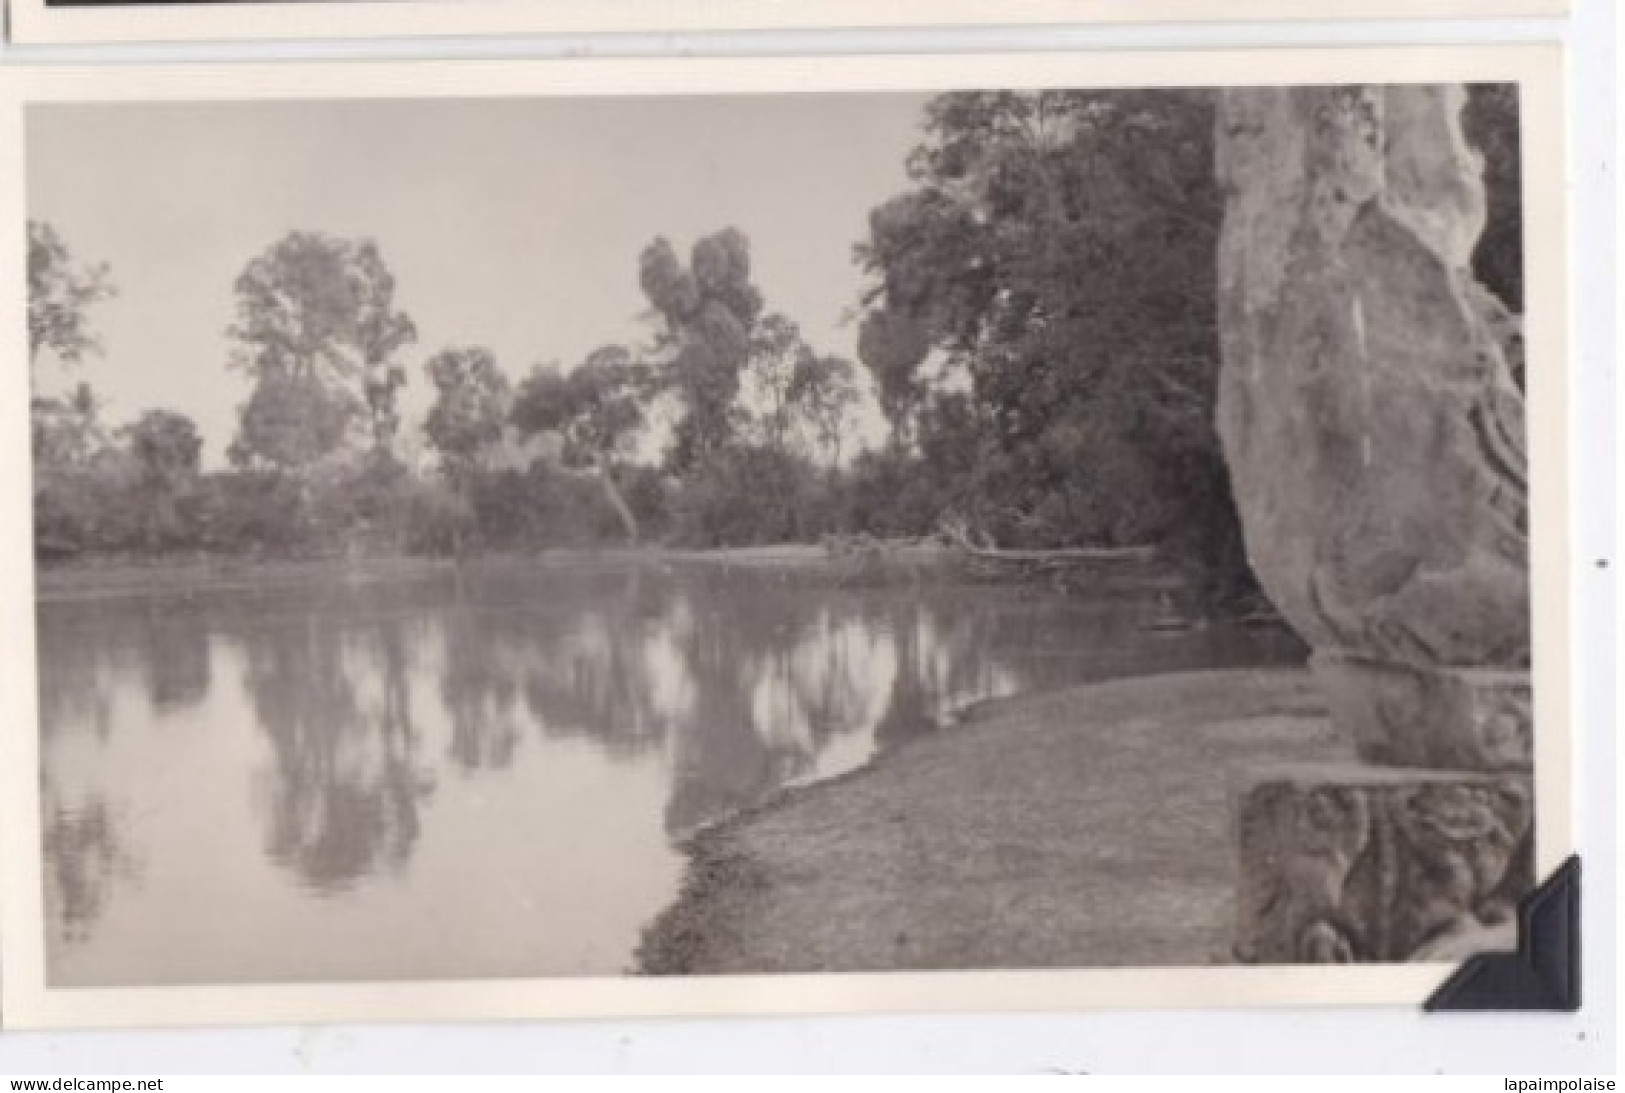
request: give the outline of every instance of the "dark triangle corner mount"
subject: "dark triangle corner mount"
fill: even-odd
[[[1518,909],[1518,950],[1479,954],[1466,959],[1423,1005],[1427,1012],[1474,1011],[1547,1011],[1574,1012],[1580,1007],[1580,860],[1572,855],[1541,885],[1522,900]]]

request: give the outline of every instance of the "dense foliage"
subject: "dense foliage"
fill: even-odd
[[[913,506],[925,511],[952,509],[974,536],[1024,546],[1163,544],[1225,580],[1245,580],[1239,532],[1211,416],[1218,359],[1213,277],[1220,202],[1212,168],[1213,100],[1201,91],[949,93],[927,108],[926,139],[910,160],[911,189],[876,210],[858,257],[876,281],[860,344],[895,435],[890,458],[920,469],[893,475],[944,491]]]
[[[636,545],[640,537],[640,521],[618,481],[628,472],[619,466],[646,423],[645,405],[650,382],[648,368],[624,347],[609,345],[597,350],[567,375],[552,367],[536,368],[521,386],[512,408],[512,422],[523,437],[552,433],[559,437],[562,466],[589,469],[596,474],[606,499],[621,522],[629,542]]]

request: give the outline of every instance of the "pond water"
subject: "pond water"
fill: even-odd
[[[989,698],[1118,676],[1296,661],[1299,647],[1286,633],[1217,625],[1173,635],[1151,625],[1163,610],[1155,595],[1061,596],[1046,589],[936,582],[859,590],[700,567],[642,565],[592,568],[490,567],[382,584],[322,580],[286,587],[41,603],[38,609],[49,977],[56,986],[616,974],[630,970],[641,931],[676,895],[685,862],[674,840],[790,785],[837,775]]]

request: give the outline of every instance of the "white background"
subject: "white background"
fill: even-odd
[[[200,1032],[0,1034],[0,1075],[322,1072],[981,1072],[1375,1072],[1533,1075],[1613,1071],[1616,1065],[1616,773],[1614,534],[1619,482],[1616,444],[1616,320],[1622,303],[1615,275],[1618,123],[1615,54],[1622,43],[1613,0],[1575,0],[1571,19],[1262,26],[979,29],[966,31],[781,33],[276,44],[0,49],[0,64],[74,61],[382,57],[936,52],[1076,48],[1174,48],[1568,40],[1570,51],[1571,292],[1576,356],[1571,390],[1574,464],[1575,712],[1581,761],[1576,789],[1584,880],[1585,1007],[1580,1014],[1426,1014],[1411,1010],[1309,1010],[612,1022],[608,1021],[435,1026],[279,1028]]]

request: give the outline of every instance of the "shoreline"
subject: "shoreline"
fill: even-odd
[[[422,578],[451,570],[451,563],[432,559],[407,557],[250,559],[221,556],[215,557],[129,561],[100,561],[35,567],[35,600],[42,603],[137,596],[264,589],[308,583],[314,580],[374,581]]]
[[[1304,669],[1190,672],[1119,680],[991,701],[970,711],[961,723],[882,753],[864,766],[823,782],[788,788],[679,842],[689,861],[677,899],[647,926],[634,959],[639,974],[695,975],[951,969],[1203,965],[1230,962],[1234,859],[1227,805],[1232,777],[1261,762],[1343,760],[1352,750],[1332,733],[1325,705]]]
[[[134,596],[244,591],[320,582],[355,584],[425,579],[467,571],[531,568],[544,570],[635,566],[685,567],[743,574],[836,578],[845,583],[906,583],[944,576],[964,577],[967,557],[952,546],[929,541],[882,542],[853,550],[801,543],[709,548],[660,547],[556,548],[523,553],[494,552],[457,559],[407,555],[373,555],[252,558],[226,555],[139,559],[96,559],[34,566],[36,603],[68,602]],[[1176,583],[1156,567],[1150,565],[1128,571],[1099,574],[1103,588],[1160,589]],[[1014,576],[994,583],[1025,583]]]

